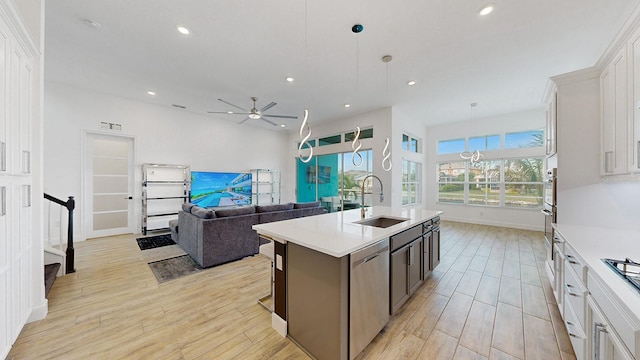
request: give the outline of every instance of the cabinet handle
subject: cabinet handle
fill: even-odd
[[[2,186],[1,188],[0,186],[0,195],[2,198],[2,202],[0,206],[0,216],[5,216],[6,214],[6,187]]]
[[[594,360],[600,360],[600,333],[602,332],[606,333],[608,332],[606,329],[606,325],[605,325],[601,323],[594,323],[594,332],[593,336],[594,342]]]
[[[408,254],[409,258],[408,265],[411,266],[414,264],[414,254],[415,252],[414,247],[412,244],[409,248],[409,250]]]
[[[612,164],[613,154],[615,152],[611,151],[607,151],[606,153],[605,151],[605,172],[609,173],[612,172],[612,167],[611,169]]]
[[[569,284],[565,284],[565,289],[568,295],[569,294],[571,296],[579,296],[579,294],[572,292],[570,288],[573,287],[573,286]]]
[[[6,171],[6,162],[7,164],[6,157],[6,143],[4,142],[0,142],[0,171]]]
[[[23,171],[21,171],[25,174],[29,174],[31,172],[30,165],[30,151],[23,150],[22,152],[23,160],[23,168],[22,166]]]
[[[580,264],[577,262],[578,261],[572,260],[576,258],[571,255],[567,255],[569,254],[565,255],[566,258],[569,263],[574,264]]]

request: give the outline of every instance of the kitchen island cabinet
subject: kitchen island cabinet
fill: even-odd
[[[439,216],[442,212],[415,208],[394,208],[378,206],[370,208],[369,214],[365,220],[381,218],[398,219],[399,223],[384,228],[360,224],[360,209],[257,225],[253,227],[261,237],[275,241],[275,287],[274,298],[275,310],[272,315],[272,325],[282,336],[287,336],[315,359],[353,359],[376,335],[389,318],[390,281],[390,239],[401,233],[415,231],[417,236],[407,236],[409,242],[401,246],[418,245],[413,252],[419,261],[411,276],[419,281],[411,286],[419,286],[422,280],[422,236],[425,223]],[[368,255],[359,255],[369,251]]]

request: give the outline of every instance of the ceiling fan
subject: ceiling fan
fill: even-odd
[[[245,112],[239,112],[225,111],[227,112],[210,111],[207,113],[228,114],[236,114],[247,115],[247,117],[238,124],[241,124],[250,119],[256,120],[260,119],[272,125],[277,126],[277,124],[268,118],[276,118],[295,119],[299,118],[297,116],[277,115],[268,114],[264,114],[264,112],[278,104],[274,102],[271,102],[265,106],[260,109],[256,109],[256,101],[259,99],[256,97],[250,97],[253,102],[253,106],[251,110],[247,110],[234,104],[233,104],[222,99],[217,99],[226,104],[234,107]]]

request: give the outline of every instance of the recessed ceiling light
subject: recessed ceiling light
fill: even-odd
[[[284,124],[280,124],[281,129],[282,128],[286,127],[286,125]]]
[[[179,25],[176,27],[178,31],[179,32],[184,35],[188,35],[190,34],[190,30],[187,28],[181,25]]]
[[[286,80],[288,82],[293,82],[295,79],[292,77],[287,77]]]
[[[484,16],[490,14],[494,9],[494,5],[490,4],[486,4],[488,5],[483,6],[479,12],[479,15]]]
[[[147,91],[147,94],[153,96],[157,95],[156,94],[156,92],[152,91]]]
[[[348,108],[352,105],[348,104],[345,104],[344,107],[346,108]]]
[[[412,80],[408,81],[407,84],[408,86],[412,86],[416,84],[416,81]]]
[[[233,111],[227,111],[228,114],[233,114]]]

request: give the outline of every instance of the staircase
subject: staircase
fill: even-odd
[[[45,297],[48,298],[48,294],[51,289],[56,278],[57,274],[61,267],[61,263],[55,263],[51,264],[44,265],[44,277],[45,293]]]
[[[65,252],[56,248],[51,246],[45,245],[44,252],[44,275],[45,293],[45,297],[47,297],[50,290],[56,278],[56,277],[64,275],[65,271],[64,267],[66,256]]]

